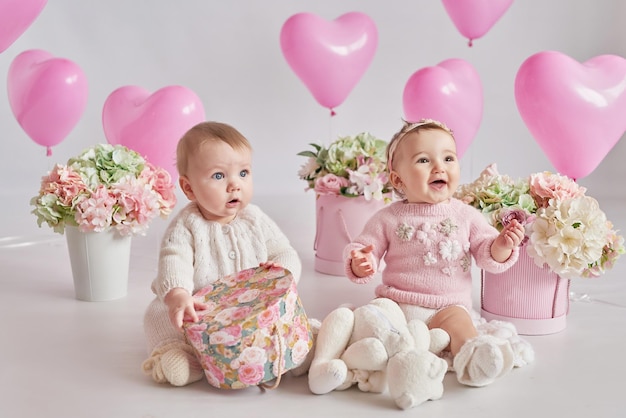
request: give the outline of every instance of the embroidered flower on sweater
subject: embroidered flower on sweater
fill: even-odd
[[[407,241],[411,240],[415,232],[415,228],[411,226],[403,222],[403,223],[399,224],[396,230],[396,233],[399,239],[403,241]]]
[[[461,257],[460,264],[463,271],[464,272],[466,272],[470,270],[471,266],[471,256],[466,252],[462,258]]]
[[[418,241],[429,247],[432,245],[432,241],[436,238],[438,233],[436,229],[432,224],[428,223],[422,223],[417,229],[416,233],[416,237]]]
[[[445,236],[449,236],[455,233],[458,228],[458,226],[449,218],[446,219],[440,223],[440,230]]]
[[[429,252],[423,256],[423,260],[425,265],[429,266],[434,264],[437,262],[437,258],[430,252]]]
[[[439,253],[444,260],[451,261],[458,259],[459,255],[461,254],[462,250],[460,243],[456,240],[444,240],[439,243]]]
[[[454,275],[457,269],[455,266],[452,265],[447,267],[442,268],[442,272],[447,275],[450,276]]]

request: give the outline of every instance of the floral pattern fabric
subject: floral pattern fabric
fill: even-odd
[[[313,343],[312,334],[307,317],[298,295],[295,281],[289,271],[281,268],[251,268],[225,277],[195,293],[194,297],[208,305],[208,309],[197,313],[201,320],[194,323],[185,323],[184,328],[185,338],[195,349],[208,381],[214,387],[225,389],[237,389],[261,384],[272,380],[303,362]]]

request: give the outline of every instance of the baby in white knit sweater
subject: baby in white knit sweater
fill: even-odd
[[[203,122],[190,129],[180,140],[177,147],[177,166],[180,188],[191,202],[174,217],[162,238],[157,275],[152,284],[152,289],[156,296],[147,309],[144,318],[144,325],[149,357],[143,364],[143,368],[156,382],[182,386],[200,380],[204,374],[190,344],[186,343],[182,329],[183,321],[198,321],[197,311],[206,308],[193,300],[193,293],[222,277],[249,268],[259,266],[278,266],[289,269],[297,283],[301,274],[301,262],[297,253],[275,222],[256,206],[250,203],[253,193],[251,145],[245,137],[232,126],[215,122]]]

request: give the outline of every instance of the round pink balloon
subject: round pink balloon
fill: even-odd
[[[581,64],[568,56],[555,51],[548,51],[535,54],[526,59],[517,72],[515,83],[515,98],[520,115],[531,133],[557,171],[574,179],[585,177],[595,169],[621,137],[626,129],[626,60],[620,56],[610,55],[597,56]]]
[[[0,0],[0,52],[6,50],[13,42],[19,38],[22,34],[32,23],[40,13],[46,4],[47,0]]]
[[[448,14],[459,32],[469,40],[469,45],[472,46],[472,41],[485,35],[491,28],[502,16],[512,4],[513,0],[442,0],[445,8]]]
[[[291,16],[283,25],[280,35],[280,43],[283,54],[292,69],[305,85],[319,104],[332,110],[343,103],[365,72],[373,59],[378,43],[378,33],[374,21],[364,14],[359,12],[349,12],[330,22],[310,13],[301,13]]]
[[[483,109],[483,91],[479,75],[471,64],[461,59],[448,59],[435,66],[422,68],[411,75],[405,86],[403,94],[403,104],[405,119],[409,121],[417,121],[421,119],[433,119],[443,122],[453,131],[457,146],[457,154],[460,159],[472,142],[480,126]]]
[[[16,56],[10,66],[8,73],[8,84],[7,88],[10,106],[19,124],[32,140],[47,148],[47,154],[51,156],[51,147],[63,141],[80,119],[87,103],[88,93],[88,87],[86,78],[80,67],[68,59],[54,57],[46,51],[40,50],[28,50]]]
[[[136,151],[146,158],[153,164],[167,170],[174,180],[178,177],[175,162],[176,147],[179,140],[186,131],[198,123],[204,121],[205,115],[202,103],[196,94],[188,88],[181,86],[167,86],[152,93],[138,86],[124,86],[113,91],[106,100],[103,107],[102,120],[104,131],[108,142],[112,144],[120,144]]]

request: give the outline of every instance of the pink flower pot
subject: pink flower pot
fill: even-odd
[[[362,196],[352,198],[338,195],[318,195],[316,199],[316,233],[314,245],[315,255],[315,270],[322,273],[337,276],[344,276],[344,262],[342,255],[344,247],[363,230],[365,224],[371,216],[385,205],[384,200],[372,200],[368,201]]]
[[[546,267],[541,268],[536,265],[531,257],[527,254],[525,246],[521,246],[519,258],[515,265],[503,273],[495,274],[482,271],[481,314],[486,320],[500,320],[513,323],[516,327],[519,334],[526,335],[542,335],[560,332],[566,327],[566,319],[569,309],[569,280],[561,277]]]

